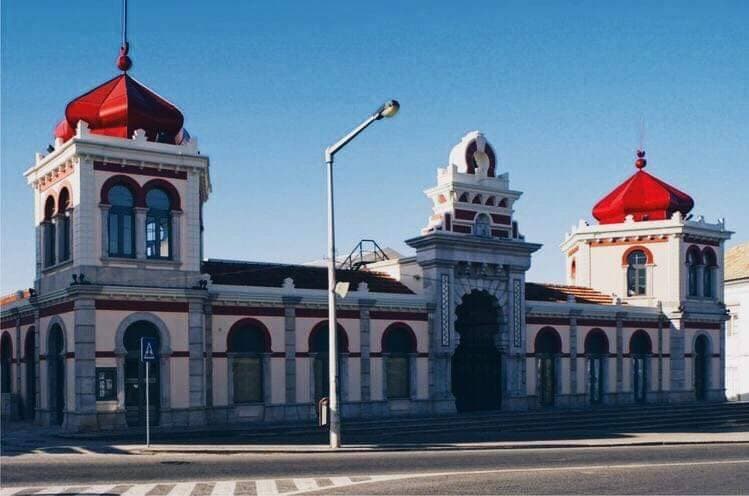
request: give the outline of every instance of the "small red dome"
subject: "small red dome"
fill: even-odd
[[[695,203],[690,196],[644,171],[646,164],[644,152],[638,152],[638,158],[635,164],[638,171],[598,202],[594,207],[592,212],[594,217],[602,224],[618,223],[624,222],[626,215],[632,215],[635,221],[668,219],[678,210],[685,216],[693,207]]]
[[[147,140],[175,143],[175,139],[182,128],[184,118],[181,112],[172,104],[127,74],[122,74],[108,81],[85,94],[71,101],[67,106],[64,120],[55,128],[55,136],[66,140],[73,136],[75,127],[80,120],[86,121],[92,133],[129,139],[137,129],[145,129]]]

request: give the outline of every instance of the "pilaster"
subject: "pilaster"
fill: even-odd
[[[301,297],[283,296],[282,300],[284,307],[284,339],[285,347],[284,351],[285,355],[285,398],[287,404],[293,404],[297,402],[296,391],[296,306],[301,301]]]
[[[205,406],[205,362],[204,358],[205,346],[204,338],[205,330],[205,326],[203,308],[203,302],[199,300],[197,301],[189,301],[188,306],[189,372],[189,384],[190,398],[189,405],[193,408],[199,408]],[[191,424],[195,423],[200,423],[202,419],[191,419]]]
[[[371,350],[370,335],[370,310],[374,305],[376,301],[369,299],[359,299],[359,305],[360,341],[361,361],[360,359],[361,393],[361,401],[369,401],[371,397],[371,363],[370,354]]]
[[[148,209],[143,207],[134,207],[135,217],[135,250],[137,259],[145,259],[146,255],[145,246],[146,248],[145,231],[146,217]]]
[[[95,383],[95,301],[91,299],[77,299],[74,303],[74,350],[75,358],[74,363],[75,385],[75,425],[69,425],[70,429],[75,431],[97,429]]]

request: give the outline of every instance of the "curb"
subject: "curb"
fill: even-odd
[[[624,443],[602,443],[588,444],[584,443],[544,444],[502,444],[498,445],[490,444],[439,446],[408,445],[404,446],[362,447],[346,447],[336,450],[332,450],[326,447],[294,448],[272,447],[265,449],[260,448],[208,449],[187,448],[183,449],[165,449],[156,447],[148,448],[129,449],[130,454],[148,455],[169,454],[197,454],[220,455],[255,454],[324,454],[390,452],[429,451],[457,451],[543,449],[595,448],[666,446],[749,444],[749,440],[709,440],[705,441],[648,441]]]

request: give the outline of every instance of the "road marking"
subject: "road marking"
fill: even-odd
[[[152,489],[156,487],[156,484],[137,484],[139,485],[134,485],[129,489],[120,496],[144,496],[149,493]]]
[[[333,483],[334,486],[342,486],[352,484],[352,482],[350,478],[346,477],[331,477],[330,479]]]
[[[278,492],[275,480],[257,480],[256,483],[257,495],[261,496],[266,495],[274,495],[278,494]]]
[[[235,493],[236,481],[220,481],[215,483],[214,487],[211,494],[213,496],[219,496],[232,495]]]
[[[101,485],[88,487],[86,490],[80,492],[79,494],[105,494],[110,492],[117,485],[113,485]]]
[[[317,489],[319,487],[315,479],[311,478],[302,478],[300,479],[293,479],[293,480],[299,491],[311,491]]]
[[[177,483],[168,494],[168,496],[190,496],[192,492],[195,487],[196,483]]]

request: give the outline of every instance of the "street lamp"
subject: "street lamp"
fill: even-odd
[[[329,310],[328,321],[329,345],[329,407],[330,411],[329,420],[330,448],[340,448],[340,417],[338,397],[337,337],[336,306],[335,243],[333,186],[333,164],[335,154],[375,121],[387,117],[393,117],[398,111],[400,106],[397,100],[391,100],[385,103],[353,130],[336,143],[325,149],[325,161],[327,165],[328,193],[328,299]]]

